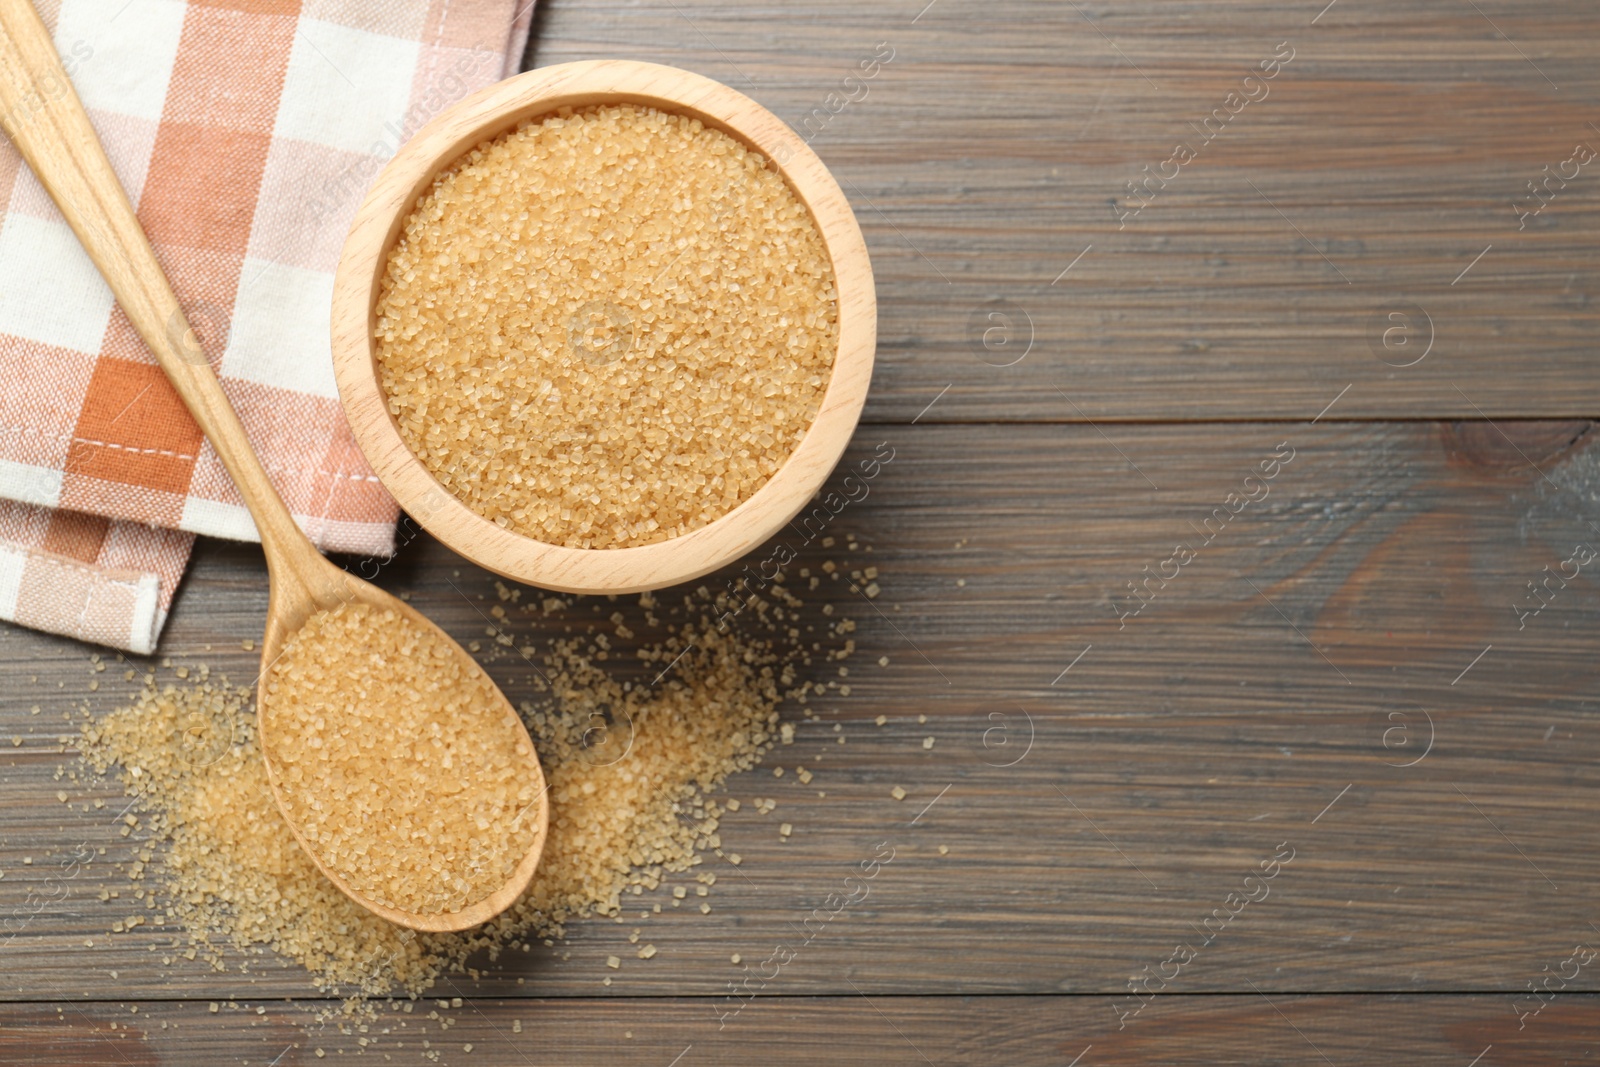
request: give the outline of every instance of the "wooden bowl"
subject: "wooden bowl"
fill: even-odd
[[[867,250],[853,212],[827,168],[796,133],[764,107],[726,85],[677,68],[630,61],[593,61],[562,64],[525,73],[480,91],[445,111],[419,131],[382,170],[357,213],[337,270],[332,305],[332,351],[339,392],[358,445],[384,485],[424,528],[466,558],[509,579],[575,594],[623,593],[659,588],[699,577],[751,551],[791,520],[814,495],[839,460],[856,426],[871,378],[876,336],[876,293]],[[838,299],[838,349],[819,413],[788,460],[755,494],[725,515],[694,531],[647,546],[606,549],[578,549],[541,542],[484,519],[442,486],[404,443],[377,375],[374,335],[380,280],[389,252],[406,218],[438,174],[478,144],[559,107],[632,102],[695,117],[768,157],[812,214],[832,262]]]

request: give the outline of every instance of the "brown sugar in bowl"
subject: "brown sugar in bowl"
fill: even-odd
[[[338,265],[333,297],[332,350],[339,393],[358,444],[386,488],[423,527],[462,556],[501,575],[540,587],[583,594],[622,593],[659,588],[699,577],[750,552],[790,521],[815,494],[844,453],[858,420],[871,378],[876,336],[876,300],[870,262],[858,224],[844,195],[822,162],[792,129],[752,99],[714,80],[663,65],[612,60],[569,63],[524,73],[470,96],[433,119],[386,164],[357,213]],[[376,354],[377,307],[387,259],[408,217],[439,174],[482,143],[562,108],[632,104],[695,118],[767,158],[810,213],[832,266],[837,318],[837,348],[818,413],[791,454],[760,488],[724,515],[676,537],[635,547],[575,548],[540,541],[484,518],[444,487],[404,441],[381,383]]]

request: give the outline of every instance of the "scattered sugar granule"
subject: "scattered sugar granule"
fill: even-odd
[[[949,847],[942,844],[938,846],[938,851],[940,855],[947,855],[949,852]]]
[[[403,439],[442,484],[480,515],[530,538],[574,548],[616,548],[651,544],[700,528],[748,500],[786,461],[819,411],[837,347],[837,302],[830,258],[810,212],[765,158],[694,118],[629,104],[608,104],[533,119],[467,153],[423,193],[389,254],[376,303],[376,356],[381,382]]]
[[[621,962],[620,958],[614,955],[606,957],[606,966],[612,969],[616,969],[620,968]]]
[[[640,604],[678,635],[676,644],[649,646],[657,670],[691,648],[672,669],[681,686],[645,688],[612,676],[576,638],[551,642],[546,695],[522,706],[550,783],[551,821],[543,861],[527,893],[494,923],[458,934],[418,936],[380,920],[331,886],[291,835],[268,788],[249,691],[201,681],[160,689],[152,672],[136,702],[85,724],[79,744],[85,762],[103,774],[115,769],[122,790],[140,802],[140,836],[162,855],[141,878],[162,878],[160,908],[150,907],[149,921],[188,931],[191,946],[166,955],[224,965],[220,945],[265,946],[307,968],[316,986],[363,998],[401,991],[415,995],[474,955],[559,937],[564,925],[586,916],[619,918],[623,896],[658,886],[668,872],[696,871],[700,888],[716,879],[701,863],[707,852],[741,864],[740,855],[722,853],[716,825],[718,810],[735,811],[739,804],[711,797],[732,773],[751,769],[779,736],[778,706],[785,694],[787,665],[826,649],[718,628],[710,606],[680,608]],[[596,760],[591,735],[595,708],[630,726],[621,758]],[[156,904],[156,886],[138,889],[141,903]],[[751,609],[740,620],[760,622],[762,613]],[[554,597],[556,612],[574,606]]]
[[[891,796],[898,801],[902,800],[906,797],[907,793],[902,787],[896,786],[890,790]]]
[[[922,746],[924,750],[930,750],[934,747],[936,739],[932,736],[928,736],[923,739]]]
[[[733,953],[730,957],[730,962],[734,965],[740,964],[742,960],[741,954],[737,953]]]
[[[786,823],[780,824],[779,833],[781,838],[786,839],[790,837],[792,833],[792,824]]]
[[[648,944],[638,950],[637,954],[639,959],[647,960],[652,958],[656,955],[657,951],[656,947],[652,944]]]
[[[877,726],[881,727],[887,724],[888,719],[886,715],[879,714],[874,721]]]

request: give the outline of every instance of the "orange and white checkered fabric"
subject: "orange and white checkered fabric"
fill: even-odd
[[[402,142],[442,108],[518,69],[533,4],[517,0],[47,0],[40,6],[64,63],[173,286],[279,492],[310,537],[325,550],[369,554],[392,552],[396,507],[356,448],[337,399],[328,342],[333,271],[350,221],[371,179]],[[0,618],[144,654],[153,650],[196,534],[257,541],[255,528],[228,476],[41,186],[8,142],[0,152]]]

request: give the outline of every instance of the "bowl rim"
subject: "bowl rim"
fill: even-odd
[[[466,559],[519,582],[570,593],[625,593],[660,588],[702,576],[750,552],[791,521],[822,486],[849,444],[864,404],[876,353],[876,302],[872,271],[864,240],[848,200],[824,164],[797,133],[760,104],[723,83],[679,68],[628,60],[590,60],[535,69],[480,90],[437,115],[404,144],[377,176],[354,217],[334,278],[331,345],[337,390],[356,441],[381,483],[422,527]],[[832,262],[837,296],[838,346],[818,414],[790,456],[757,492],[725,515],[687,534],[645,546],[599,549],[572,548],[534,540],[480,516],[439,483],[403,441],[377,376],[373,330],[379,282],[387,254],[406,217],[439,173],[477,145],[531,118],[568,106],[636,102],[698,118],[768,157],[813,216]]]

